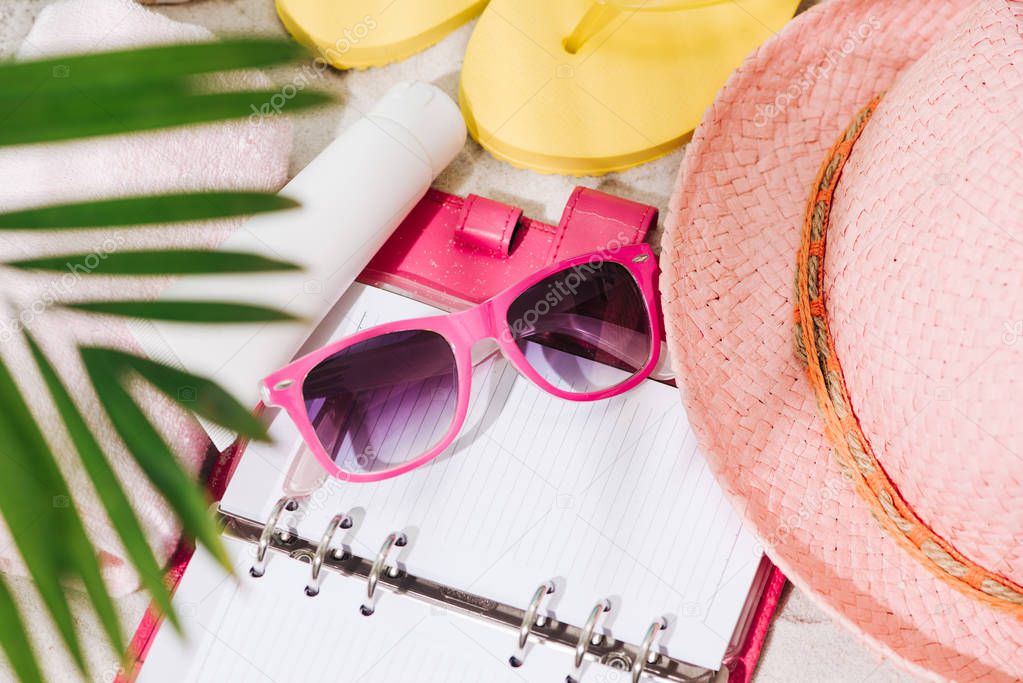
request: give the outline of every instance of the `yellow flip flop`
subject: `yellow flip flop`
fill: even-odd
[[[475,27],[467,49],[460,82],[460,101],[471,135],[493,155],[516,166],[544,172],[577,175],[597,175],[641,164],[675,149],[696,126],[722,84],[748,53],[777,31],[794,15],[800,0],[492,0]]]
[[[314,50],[333,66],[343,69],[363,69],[399,61],[434,44],[463,23],[480,14],[488,0],[276,0],[276,9],[283,24],[296,40]]]

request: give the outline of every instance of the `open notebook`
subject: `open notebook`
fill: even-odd
[[[270,425],[273,444],[251,444],[243,453],[221,503],[238,578],[228,577],[200,550],[189,565],[173,599],[184,621],[184,639],[167,626],[158,632],[140,674],[139,681],[457,681],[461,680],[562,681],[573,669],[572,643],[596,603],[605,598],[612,608],[597,621],[604,662],[588,655],[578,678],[583,681],[629,680],[623,673],[655,620],[663,617],[666,626],[652,641],[652,670],[673,671],[675,680],[712,680],[723,661],[761,563],[761,552],[730,508],[699,452],[675,389],[649,380],[621,397],[593,403],[566,402],[542,392],[496,355],[476,365],[471,412],[459,440],[432,464],[396,478],[372,484],[347,484],[333,479],[281,516],[278,526],[291,534],[273,537],[264,575],[256,579],[247,572],[256,555],[254,541],[278,500],[299,439],[290,419],[278,413]],[[339,303],[326,334],[333,339],[378,323],[437,312],[428,306],[376,288],[356,284]],[[319,594],[309,598],[304,590],[310,579],[309,548],[315,548],[333,515],[350,514],[355,524],[334,538],[352,557],[328,560]],[[538,587],[548,581],[555,590],[543,600],[519,669],[508,664],[516,650],[517,633],[485,612],[522,615]],[[367,601],[367,582],[353,568],[363,557],[363,570],[374,561],[386,536],[403,532],[409,542],[391,553],[369,617],[359,610]],[[414,582],[439,588],[440,601],[419,600]]]

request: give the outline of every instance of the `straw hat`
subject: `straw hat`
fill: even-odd
[[[663,244],[663,294],[669,341],[690,417],[713,469],[768,552],[788,576],[835,617],[917,675],[940,679],[1000,681],[1023,676],[1023,375],[1023,2],[988,0],[918,3],[860,0],[832,0],[802,15],[747,60],[722,91],[688,149]]]

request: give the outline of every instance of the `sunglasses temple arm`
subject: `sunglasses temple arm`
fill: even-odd
[[[671,363],[671,359],[669,355],[667,344],[660,342],[660,351],[657,363],[652,370],[649,376],[653,380],[668,382],[675,380],[675,375],[672,369]]]
[[[293,497],[304,497],[310,495],[316,491],[324,484],[328,477],[327,472],[300,437],[294,448],[290,466],[284,480],[283,491],[286,496]]]

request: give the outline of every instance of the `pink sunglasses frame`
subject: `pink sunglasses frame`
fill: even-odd
[[[480,341],[491,339],[496,341],[503,355],[520,373],[546,392],[563,399],[580,402],[601,400],[619,395],[633,388],[650,375],[659,360],[661,331],[657,292],[658,265],[652,250],[646,243],[621,247],[614,251],[599,251],[574,257],[548,266],[475,307],[454,313],[397,321],[368,328],[301,357],[263,379],[261,385],[265,405],[283,408],[298,429],[306,445],[329,474],[341,480],[356,483],[375,482],[395,477],[427,464],[450,446],[460,432],[467,416],[471,392],[472,364],[472,348]],[[347,472],[336,465],[319,442],[306,410],[302,388],[308,373],[326,358],[348,347],[379,335],[410,330],[426,330],[438,333],[451,345],[458,375],[457,403],[451,427],[441,440],[426,453],[393,469],[368,474]],[[619,263],[630,272],[639,287],[650,323],[652,344],[649,359],[636,374],[619,384],[601,391],[588,393],[570,393],[554,387],[532,368],[514,342],[507,320],[507,312],[512,302],[526,290],[552,274],[578,266],[606,262]]]

